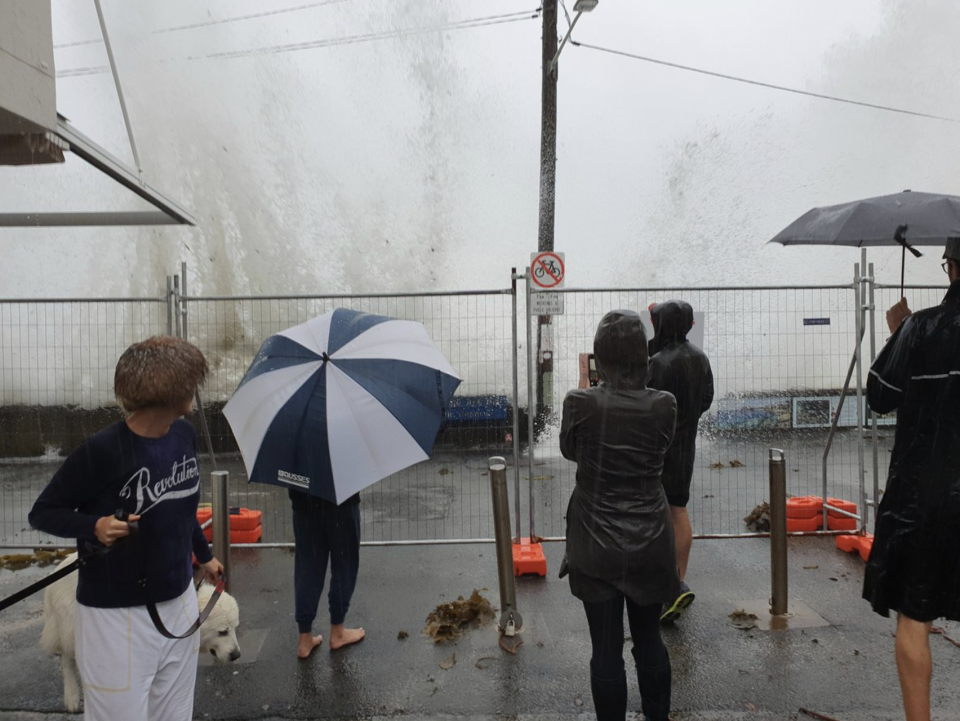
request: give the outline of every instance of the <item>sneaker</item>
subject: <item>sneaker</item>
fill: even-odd
[[[679,619],[682,614],[694,601],[695,595],[685,583],[681,582],[680,593],[671,605],[664,605],[664,610],[660,618],[661,623],[671,623]]]

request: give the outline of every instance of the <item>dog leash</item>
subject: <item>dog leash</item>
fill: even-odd
[[[188,630],[180,635],[176,635],[169,631],[163,623],[156,606],[152,601],[147,601],[146,606],[151,619],[156,629],[160,634],[169,639],[184,639],[194,634],[207,619],[225,589],[225,577],[221,575],[220,579],[215,587],[210,599]],[[141,579],[142,588],[146,589],[146,579]]]
[[[111,551],[114,546],[96,546],[87,541],[87,552],[68,565],[55,571],[42,579],[0,601],[0,612],[32,595],[62,578],[78,570],[90,562],[105,555]],[[157,631],[168,639],[181,639],[193,635],[207,619],[225,589],[225,578],[222,574],[208,602],[189,629],[181,635],[172,634],[163,623],[155,603],[148,600],[145,605]],[[127,522],[130,529],[130,537],[136,546],[134,555],[136,559],[139,584],[147,595],[147,582],[141,566],[138,540],[139,528],[137,522],[125,521],[129,516],[119,509],[114,515],[119,520]]]
[[[207,619],[225,589],[225,577],[222,573],[209,600],[192,625],[183,633],[179,635],[171,633],[164,624],[155,603],[149,599],[149,593],[146,575],[143,571],[140,561],[141,557],[139,545],[139,527],[137,522],[128,522],[130,529],[130,537],[135,546],[134,555],[136,559],[137,571],[139,577],[138,584],[143,590],[146,598],[146,607],[149,615],[157,631],[166,638],[176,640],[187,638],[195,633]],[[119,515],[117,517],[121,520],[126,520]],[[202,583],[202,578],[196,589]]]
[[[95,546],[87,542],[87,552],[66,566],[55,571],[39,581],[0,601],[0,612],[16,603],[30,596],[60,579],[76,571],[90,562],[105,555],[111,550],[111,546]]]

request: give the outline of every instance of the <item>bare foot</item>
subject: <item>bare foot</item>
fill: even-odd
[[[299,638],[298,650],[297,654],[299,659],[305,659],[309,658],[313,651],[322,644],[323,640],[322,635],[313,636],[308,633],[300,633]]]
[[[348,629],[341,625],[337,626],[331,626],[330,641],[330,649],[335,650],[345,646],[357,643],[363,640],[365,636],[364,628]]]

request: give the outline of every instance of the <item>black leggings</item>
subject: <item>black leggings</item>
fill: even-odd
[[[605,602],[593,603],[584,602],[592,642],[591,675],[591,688],[598,721],[622,721],[626,716],[627,698],[626,672],[623,657],[624,636],[623,609],[625,602],[633,644],[632,653],[636,663],[642,710],[648,721],[667,721],[670,709],[671,689],[671,671],[669,657],[660,634],[660,604],[639,606],[618,592],[616,597]]]

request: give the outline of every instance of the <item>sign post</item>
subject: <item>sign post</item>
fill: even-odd
[[[552,315],[562,313],[562,297],[559,301],[547,299],[549,292],[563,287],[565,276],[565,259],[563,253],[549,250],[531,253],[529,280],[532,296],[540,296],[529,303],[530,313],[538,314],[537,332],[537,401],[536,408],[537,434],[546,425],[553,406],[552,368],[553,362],[553,338]],[[561,313],[554,313],[551,309],[560,303]]]

